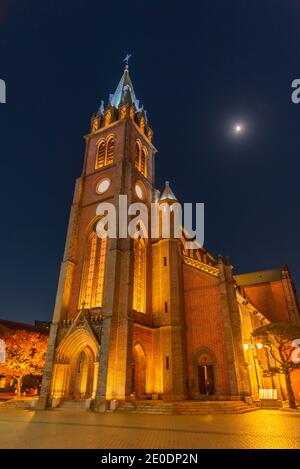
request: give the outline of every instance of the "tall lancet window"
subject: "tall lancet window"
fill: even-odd
[[[107,141],[107,145],[106,160],[106,164],[110,164],[113,162],[113,158],[115,142],[115,138],[112,136],[110,136]]]
[[[138,312],[146,313],[146,284],[147,252],[147,247],[145,243],[144,239],[136,238],[134,241],[134,277],[133,300],[133,309]]]
[[[107,244],[107,239],[100,239],[94,231],[89,237],[87,243],[84,264],[81,285],[81,291],[79,305],[80,309],[84,303],[84,308],[93,308],[102,306],[105,263]]]
[[[96,167],[96,168],[100,168],[104,166],[105,164],[105,160],[106,144],[105,140],[101,140],[98,144],[97,150]]]
[[[141,145],[139,141],[139,140],[136,141],[135,154],[135,166],[139,171],[140,167],[140,157],[141,149]]]
[[[146,147],[141,144],[140,140],[136,140],[135,155],[135,166],[138,171],[146,177],[147,177],[147,152]]]
[[[140,170],[142,174],[146,177],[147,176],[146,167],[146,152],[145,147],[143,147],[141,153],[141,165]]]

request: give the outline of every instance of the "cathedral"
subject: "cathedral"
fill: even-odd
[[[81,401],[86,408],[100,412],[111,408],[111,402],[162,401],[241,401],[258,400],[262,391],[272,390],[280,399],[284,398],[285,384],[282,375],[269,372],[272,358],[260,343],[254,343],[251,333],[254,329],[271,321],[282,320],[300,324],[299,305],[288,267],[245,274],[236,275],[229,260],[220,256],[216,258],[203,248],[189,249],[185,237],[131,238],[101,238],[97,236],[96,227],[99,220],[96,210],[99,203],[104,201],[112,203],[118,209],[119,195],[126,195],[128,205],[142,200],[147,206],[154,202],[172,205],[177,199],[168,182],[161,194],[155,186],[155,159],[156,149],[153,143],[153,134],[146,112],[135,94],[127,64],[116,90],[91,118],[90,132],[85,136],[86,144],[82,174],[76,181],[49,340],[49,344],[38,407],[61,407],[68,402]],[[296,398],[300,389],[295,381]]]

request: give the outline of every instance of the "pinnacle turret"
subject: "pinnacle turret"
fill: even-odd
[[[174,194],[170,186],[169,181],[166,181],[165,183],[165,187],[163,192],[160,198],[160,202],[162,201],[166,201],[168,200],[173,202],[178,200]]]

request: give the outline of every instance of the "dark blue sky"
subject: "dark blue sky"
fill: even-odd
[[[113,2],[92,1],[0,0],[0,76],[7,84],[7,104],[0,106],[1,205],[0,268],[1,318],[26,321],[51,319],[75,178],[80,175],[84,149],[83,135],[88,132],[90,116],[115,88],[123,70],[122,60],[127,51],[132,53],[130,71],[137,97],[145,104],[155,135],[155,143],[158,149],[156,172],[158,188],[167,179],[178,197],[184,202],[205,202],[205,245],[215,256],[219,253],[230,256],[237,273],[280,267],[287,262],[300,289],[299,229],[300,105],[291,104],[291,81],[300,77],[299,41],[300,31],[300,5],[298,0],[221,0],[183,1],[165,0]],[[240,120],[246,123],[248,131],[237,139],[231,133],[231,124]]]

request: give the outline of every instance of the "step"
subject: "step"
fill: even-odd
[[[136,401],[134,402],[121,402],[116,412],[121,413],[162,414],[184,415],[217,414],[239,414],[253,411],[259,409],[254,405],[247,404],[242,401],[174,401],[169,402],[163,401]]]
[[[39,398],[35,397],[33,398],[27,398],[21,399],[15,398],[7,400],[1,403],[1,406],[6,408],[27,409],[34,408],[35,405],[38,399]]]
[[[62,402],[59,408],[59,409],[64,410],[70,410],[75,411],[79,410],[84,411],[88,410],[90,407],[90,399],[74,400],[76,399],[72,400],[66,400]]]

